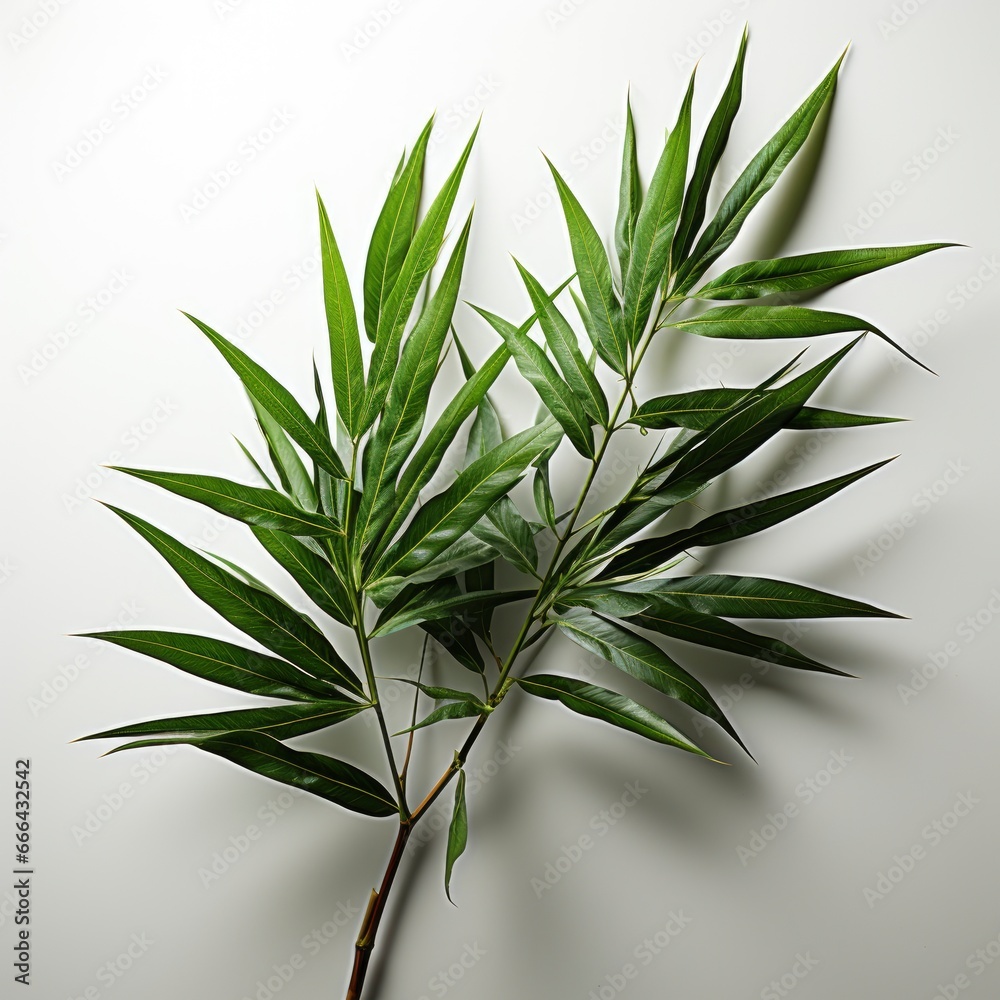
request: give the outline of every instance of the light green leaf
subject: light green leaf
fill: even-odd
[[[270,459],[277,473],[283,490],[302,508],[310,511],[318,509],[318,500],[313,481],[295,447],[281,426],[253,396],[248,395],[255,413],[259,428],[267,446]],[[340,478],[333,482],[344,482]],[[323,467],[317,463],[317,468]]]
[[[618,211],[615,226],[615,243],[623,282],[629,266],[636,223],[643,196],[638,166],[634,124],[630,96],[627,100],[625,133],[624,137]]]

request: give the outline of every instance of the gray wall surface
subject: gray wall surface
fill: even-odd
[[[478,205],[463,297],[517,319],[527,307],[509,252],[553,286],[573,270],[561,215],[539,147],[561,168],[603,233],[613,227],[626,90],[631,89],[646,179],[697,59],[696,137],[728,73],[745,20],[752,26],[744,102],[720,172],[729,181],[851,42],[827,128],[758,208],[731,261],[835,247],[943,240],[966,244],[827,292],[821,304],[867,316],[938,373],[935,378],[869,336],[822,391],[829,406],[908,417],[907,424],[778,438],[704,498],[709,509],[823,479],[899,453],[892,465],[808,514],[705,557],[710,570],[790,578],[895,609],[907,619],[774,626],[857,680],[757,668],[698,649],[686,657],[728,710],[758,763],[715,730],[703,736],[725,768],[612,731],[548,704],[512,697],[478,743],[470,767],[470,848],[456,869],[451,907],[442,892],[444,836],[416,837],[397,886],[371,979],[371,1000],[547,998],[878,1000],[989,1000],[1000,993],[1000,875],[997,864],[1000,649],[995,400],[1000,210],[996,172],[999,8],[986,2],[730,0],[509,0],[491,5],[432,0],[90,2],[13,0],[0,16],[2,399],[5,463],[0,583],[5,639],[0,817],[13,873],[14,761],[32,760],[31,993],[14,982],[16,875],[0,880],[1,995],[66,1000],[318,1000],[342,995],[360,911],[388,853],[394,823],[361,819],[185,747],[99,757],[107,745],[71,739],[133,720],[251,703],[114,647],[68,636],[105,627],[169,628],[235,635],[180,584],[156,554],[92,497],[132,509],[187,541],[256,567],[274,586],[286,586],[242,528],[102,467],[108,463],[247,476],[231,434],[253,440],[253,421],[236,379],[178,307],[216,326],[305,397],[311,392],[310,353],[326,351],[312,185],[322,191],[357,288],[369,233],[398,155],[436,107],[428,184],[442,180],[480,114],[484,119],[458,208]],[[749,384],[805,346],[688,340],[650,360],[644,391]],[[381,774],[374,731],[360,719],[300,745],[341,754]],[[430,787],[464,724],[449,723],[423,745],[412,780]],[[508,428],[524,426],[536,405],[531,390],[508,371],[495,392]],[[547,670],[598,670],[561,636],[537,653]],[[419,644],[408,634],[378,646],[382,674],[411,669]],[[645,444],[624,438],[604,487],[611,499]],[[477,359],[496,337],[463,305],[458,319]],[[580,467],[571,457],[557,466],[556,501],[569,498]],[[389,685],[392,719],[404,720],[403,688]]]

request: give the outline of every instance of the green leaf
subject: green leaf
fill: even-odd
[[[237,438],[234,438],[245,457],[269,489],[275,490],[276,488],[273,482],[264,470],[260,464],[244,443]]]
[[[490,545],[509,563],[528,575],[537,576],[538,556],[532,528],[509,497],[504,495],[490,507],[485,517],[475,524],[470,530],[476,537]]]
[[[778,639],[753,633],[721,618],[684,608],[666,601],[659,601],[638,614],[629,616],[630,622],[668,637],[695,644],[739,654],[759,660],[780,665],[846,676],[850,675],[825,665]]]
[[[552,621],[570,638],[582,647],[601,656],[626,673],[640,680],[671,698],[681,702],[720,725],[745,749],[745,745],[706,688],[655,645],[637,634],[604,618],[584,610],[572,609],[552,617]]]
[[[679,427],[695,430],[706,430],[755,390],[738,388],[719,388],[702,390],[657,397],[641,404],[628,422],[652,429],[664,429]],[[790,429],[806,429],[843,428],[895,422],[902,418],[863,415],[828,409],[804,406],[786,426]]]
[[[137,469],[118,466],[110,466],[115,470],[161,487],[180,496],[203,504],[225,515],[250,525],[307,536],[329,536],[339,533],[339,527],[324,515],[303,510],[282,494],[272,490],[243,485],[218,477]]]
[[[367,384],[365,413],[360,430],[369,428],[383,407],[398,360],[400,342],[420,286],[436,260],[444,239],[446,226],[478,131],[477,124],[455,167],[424,217],[412,239],[396,281],[385,302],[379,321]]]
[[[266,593],[248,585],[154,526],[132,514],[107,505],[152,545],[166,560],[195,594],[237,628],[315,677],[330,681],[364,698],[364,691],[356,675],[336,652],[322,633],[285,603]]]
[[[457,702],[449,702],[433,711],[421,721],[392,735],[398,736],[430,726],[439,722],[477,716],[486,711],[486,707],[473,700],[464,700]]]
[[[405,578],[426,566],[471,528],[499,497],[505,495],[523,475],[524,470],[534,457],[547,446],[553,433],[553,425],[548,423],[532,427],[516,435],[474,462],[459,474],[452,486],[428,501],[419,511],[397,541],[374,567],[368,582],[395,576]]]
[[[222,336],[188,313],[182,313],[210,339],[239,377],[247,390],[276,421],[312,458],[336,478],[347,479],[347,474],[328,437],[323,435],[292,395],[260,366]]]
[[[373,231],[366,262],[364,281],[364,323],[368,338],[374,342],[384,305],[398,277],[416,226],[422,187],[423,169],[427,146],[434,120],[433,115],[425,126],[391,186]]]
[[[475,310],[503,337],[523,377],[534,387],[549,410],[566,432],[567,436],[581,454],[592,459],[594,455],[594,442],[590,421],[581,403],[570,386],[562,379],[541,348],[526,334],[520,334],[513,325],[500,317],[474,305]]]
[[[821,111],[831,101],[844,52],[819,85],[753,158],[725,196],[715,216],[705,229],[690,256],[678,271],[677,290],[685,293],[708,268],[732,243],[750,212],[772,187],[804,143]]]
[[[692,526],[662,537],[641,540],[611,562],[602,574],[603,578],[652,572],[679,553],[693,547],[716,545],[750,535],[779,523],[819,503],[886,464],[889,459],[845,475],[794,491],[767,498],[721,512],[704,519]]]
[[[745,28],[734,66],[727,84],[705,132],[685,195],[683,208],[675,231],[672,255],[675,268],[686,259],[694,239],[704,220],[707,198],[715,172],[728,142],[731,128],[741,104],[743,79],[748,34]]]
[[[259,428],[267,446],[270,459],[278,475],[282,488],[302,509],[317,510],[318,500],[313,482],[298,452],[281,426],[253,396],[248,395],[255,413]],[[334,482],[343,482],[339,478]]]
[[[573,256],[582,292],[591,316],[595,340],[594,346],[608,365],[619,374],[623,375],[626,369],[628,344],[624,334],[621,307],[615,295],[611,268],[601,239],[579,202],[555,167],[546,159],[552,173],[563,208]]]
[[[256,528],[252,532],[263,547],[289,574],[314,604],[327,614],[346,625],[350,625],[353,619],[349,594],[331,564],[317,552],[301,541],[291,535],[278,531]]]
[[[324,297],[328,329],[336,408],[353,439],[358,435],[363,414],[365,385],[364,369],[355,307],[343,261],[322,199],[317,190],[316,195],[319,215]]]
[[[517,678],[516,683],[528,693],[541,698],[557,701],[576,713],[608,723],[618,728],[637,734],[655,742],[676,747],[703,757],[712,758],[667,721],[651,710],[627,697],[602,687],[586,683],[570,677],[548,674],[537,674],[529,677]]]
[[[444,686],[429,685],[422,682],[400,677],[393,679],[401,683],[409,684],[415,687],[422,693],[435,700],[445,700],[468,701],[477,705],[481,711],[487,707],[472,693]]]
[[[846,314],[786,305],[773,306],[751,305],[747,306],[727,306],[710,309],[694,317],[669,323],[667,327],[709,338],[748,339],[791,339],[854,331],[870,331],[884,337],[883,333],[867,320]]]
[[[824,289],[843,282],[914,258],[931,251],[958,245],[951,243],[926,243],[907,246],[839,249],[775,259],[752,261],[733,267],[692,293],[694,297],[708,299],[750,299],[775,294]]]
[[[395,478],[413,449],[422,428],[431,387],[435,377],[444,341],[449,329],[456,304],[467,249],[472,216],[470,212],[437,290],[404,344],[399,364],[393,375],[386,403],[378,427],[365,449],[362,467],[364,483],[357,520],[356,543],[365,549],[377,538],[394,513]]]
[[[456,861],[466,849],[468,837],[468,820],[465,794],[466,784],[466,775],[464,769],[459,768],[457,776],[453,813],[449,828],[446,855],[445,876],[445,886],[447,898],[451,901],[450,886],[453,869]]]
[[[398,814],[398,807],[391,794],[379,781],[356,766],[326,755],[294,750],[269,736],[254,732],[236,732],[208,738],[170,741],[188,743],[201,750],[221,757],[257,774],[313,794],[362,815],[383,817]],[[155,745],[154,741],[141,741],[118,749]]]
[[[637,217],[642,203],[643,196],[638,166],[633,115],[629,96],[626,108],[626,121],[619,192],[619,204],[615,227],[615,244],[623,280],[628,271]]]
[[[485,663],[472,631],[472,625],[466,616],[453,616],[446,622],[427,621],[421,624],[420,628],[439,643],[458,663],[467,669],[482,675],[485,671]]]
[[[218,639],[192,634],[150,630],[87,632],[82,637],[99,639],[154,658],[202,679],[250,694],[296,701],[326,700],[332,697],[334,689],[283,660]]]
[[[817,590],[787,581],[756,577],[714,574],[641,581],[624,585],[623,589],[645,596],[651,596],[703,614],[750,619],[799,619],[852,617],[863,618],[897,618],[901,616],[855,600]]]
[[[418,600],[412,601],[401,611],[387,615],[383,612],[370,634],[371,637],[390,634],[423,621],[446,619],[456,612],[474,613],[486,608],[494,608],[503,604],[524,600],[532,597],[535,592],[526,590],[498,592],[493,590],[464,593],[442,599]]]
[[[690,143],[691,113],[695,77],[693,72],[676,123],[665,144],[637,218],[629,267],[624,279],[623,312],[623,330],[627,343],[635,350],[648,323],[654,297],[668,267],[671,245],[682,204]]]
[[[556,524],[556,513],[549,478],[549,470],[548,461],[538,465],[532,481],[533,497],[536,508],[543,521],[550,529],[555,530]]]
[[[299,704],[226,711],[152,720],[119,727],[82,737],[83,740],[154,735],[167,735],[177,738],[199,738],[207,735],[245,731],[264,733],[277,739],[287,739],[329,727],[354,716],[369,706],[345,699],[337,699]]]
[[[603,427],[607,427],[609,416],[608,404],[601,386],[580,350],[576,334],[564,316],[545,292],[542,286],[519,262],[514,260],[527,289],[547,343],[569,386],[591,419]]]

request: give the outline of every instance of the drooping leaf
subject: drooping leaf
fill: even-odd
[[[428,621],[421,623],[420,628],[431,637],[463,667],[481,675],[485,673],[485,662],[472,630],[472,624],[464,614],[450,617],[446,622]]]
[[[111,468],[205,505],[225,515],[250,525],[306,536],[329,536],[339,533],[339,527],[326,516],[301,509],[284,495],[273,490],[244,485],[219,477],[138,469],[113,465]]]
[[[709,755],[668,722],[650,709],[625,696],[604,688],[569,677],[549,674],[536,674],[531,676],[517,678],[515,683],[528,693],[541,698],[557,701],[578,714],[599,720],[659,743],[675,747],[711,759]]]
[[[615,244],[623,282],[628,270],[636,222],[641,205],[643,196],[638,165],[634,123],[631,105],[629,96],[626,107],[626,120],[623,149],[618,211],[615,226]]]
[[[474,613],[486,608],[494,608],[503,604],[524,600],[533,596],[534,591],[520,590],[518,591],[483,591],[467,593],[461,593],[449,598],[410,602],[402,611],[386,616],[384,612],[369,635],[373,637],[387,635],[423,621],[441,620],[449,617],[456,612]]]
[[[623,309],[623,332],[629,347],[635,349],[647,325],[654,297],[668,267],[671,245],[682,204],[690,143],[691,113],[695,78],[693,72],[675,126],[668,137],[645,196],[636,221],[629,267],[624,280]]]
[[[586,457],[594,457],[594,441],[590,422],[582,404],[568,383],[563,380],[541,348],[526,334],[520,334],[513,324],[482,308],[474,307],[479,314],[503,337],[523,377],[534,387],[549,410],[563,428],[576,449]]]
[[[538,465],[532,481],[533,495],[536,508],[543,521],[550,529],[555,530],[556,524],[556,515],[549,477],[549,467],[547,462]]]
[[[433,115],[423,129],[410,154],[401,165],[400,169],[391,186],[374,228],[367,256],[364,278],[364,324],[369,341],[375,341],[380,317],[387,299],[397,279],[416,227],[422,186],[423,169],[427,146],[434,120]]]
[[[628,344],[624,334],[621,307],[615,295],[612,273],[602,240],[580,204],[556,168],[547,160],[554,179],[564,212],[572,252],[584,299],[588,307],[593,326],[594,346],[608,365],[619,374],[624,374],[628,355]]]
[[[322,434],[288,390],[242,351],[204,323],[187,313],[182,313],[211,340],[242,381],[246,389],[275,420],[310,456],[336,478],[347,479],[347,474],[329,439]]]
[[[750,535],[779,523],[821,502],[854,482],[888,463],[889,459],[845,475],[797,490],[753,502],[712,515],[690,527],[662,537],[645,539],[635,543],[630,550],[615,558],[602,573],[603,578],[652,572],[682,551],[693,547],[716,545]]]
[[[772,187],[804,143],[823,108],[828,104],[834,93],[837,77],[846,50],[819,85],[753,158],[725,196],[718,210],[699,238],[690,256],[678,271],[677,291],[687,292],[707,269],[732,243],[750,212]]]
[[[603,389],[580,350],[576,334],[564,316],[545,292],[541,284],[520,263],[514,260],[527,289],[547,343],[567,383],[591,419],[603,427],[607,427],[609,416],[608,404]]]
[[[652,642],[633,632],[604,618],[585,610],[571,609],[553,616],[551,620],[571,639],[582,647],[601,656],[626,673],[640,680],[671,698],[681,702],[720,725],[746,750],[745,746],[733,727],[704,685],[677,664]]]
[[[734,67],[715,111],[707,127],[698,152],[691,178],[685,193],[683,208],[675,231],[672,255],[675,268],[686,259],[704,219],[707,199],[713,177],[728,142],[731,128],[741,104],[743,79],[748,33],[745,29],[741,39]]]
[[[445,876],[445,886],[447,898],[451,901],[450,888],[452,874],[455,863],[466,849],[468,837],[468,825],[467,808],[465,795],[466,783],[466,772],[460,768],[457,777],[452,818],[449,827],[446,855]]]
[[[241,647],[224,640],[192,634],[152,630],[86,632],[83,637],[99,639],[154,658],[200,678],[249,694],[296,701],[328,700],[335,693],[330,686],[286,662],[269,655]]]
[[[246,731],[261,733],[283,740],[313,732],[337,724],[365,710],[368,706],[351,700],[339,699],[298,704],[235,710],[158,719],[119,727],[82,737],[86,740],[161,735],[177,738],[198,738],[208,735]]]
[[[314,676],[329,681],[363,697],[364,691],[357,676],[336,652],[324,635],[292,608],[269,594],[243,583],[233,575],[137,516],[107,505],[156,549],[195,594],[232,624],[268,648]]]
[[[253,533],[262,546],[290,575],[317,607],[343,624],[350,625],[353,619],[349,594],[331,564],[316,551],[303,542],[287,533],[263,529],[254,529]]]
[[[317,190],[316,194],[319,216],[321,253],[325,307],[328,327],[335,400],[338,412],[353,439],[360,431],[360,424],[364,408],[365,376],[355,307],[345,268],[324,203]]]
[[[712,574],[647,580],[624,585],[622,589],[657,598],[703,614],[750,619],[800,619],[854,617],[861,618],[897,618],[901,616],[859,601],[831,594],[788,581],[746,576]]]
[[[367,384],[365,412],[360,429],[369,428],[383,407],[399,357],[399,347],[405,327],[420,287],[436,260],[443,242],[448,221],[478,130],[477,124],[455,167],[431,205],[409,245],[397,279],[386,299],[379,320]]]
[[[538,554],[531,525],[527,522],[509,496],[503,496],[490,507],[485,516],[470,529],[475,536],[493,547],[509,563],[529,575],[537,576]]]

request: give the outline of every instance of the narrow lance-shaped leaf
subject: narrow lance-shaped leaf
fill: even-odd
[[[594,442],[591,424],[583,407],[573,390],[560,376],[541,348],[526,334],[519,334],[514,325],[492,313],[478,307],[473,307],[503,337],[523,377],[535,388],[553,416],[557,419],[578,452],[587,457],[594,457]]]
[[[579,202],[555,167],[548,161],[563,208],[572,252],[583,295],[591,316],[595,340],[594,347],[609,366],[619,374],[624,374],[628,355],[628,343],[624,333],[621,307],[615,295],[611,268],[601,239]]]
[[[639,581],[625,585],[621,589],[645,596],[651,596],[703,614],[750,619],[798,619],[854,617],[859,618],[899,618],[897,614],[845,597],[831,594],[788,581],[746,576],[711,574]]]
[[[165,559],[194,593],[233,625],[312,675],[339,685],[361,696],[365,693],[356,675],[336,652],[322,633],[289,606],[270,595],[246,584],[159,529],[132,514],[107,505],[149,542]]]
[[[472,717],[480,715],[487,711],[487,707],[481,703],[474,700],[464,700],[455,702],[449,702],[434,710],[421,721],[392,735],[397,736],[412,732],[441,722]]]
[[[623,148],[618,210],[615,227],[615,243],[623,282],[628,270],[636,222],[642,202],[642,191],[639,173],[633,115],[629,95],[626,107],[626,121]]]
[[[368,338],[374,343],[383,307],[397,279],[416,227],[422,186],[423,169],[427,146],[434,120],[433,115],[423,129],[410,154],[401,165],[398,174],[394,179],[374,228],[367,256],[364,279],[364,324]]]
[[[159,735],[191,738],[243,731],[262,733],[283,740],[306,734],[335,725],[363,711],[370,706],[346,699],[332,699],[301,704],[235,710],[158,719],[115,728],[82,737],[83,740]]]
[[[339,527],[326,516],[302,510],[284,495],[273,490],[249,486],[218,477],[111,466],[116,470],[157,486],[183,497],[203,504],[227,516],[251,525],[307,536],[329,536],[339,533]]]
[[[806,140],[820,113],[832,97],[845,51],[819,85],[753,158],[725,196],[717,212],[698,240],[692,253],[678,272],[677,291],[686,292],[718,257],[732,244],[748,215],[764,195],[769,191]]]
[[[365,381],[356,311],[342,258],[322,199],[317,190],[316,195],[319,215],[321,252],[325,307],[328,327],[335,400],[338,412],[353,439],[359,432],[364,406]]]
[[[445,886],[447,898],[451,901],[450,888],[452,874],[456,861],[466,849],[468,837],[468,822],[465,792],[466,788],[466,775],[465,770],[460,768],[457,776],[452,818],[449,827],[446,855],[445,876]]]
[[[478,130],[478,124],[463,150],[458,162],[420,224],[409,246],[398,277],[384,304],[380,317],[368,376],[365,411],[360,430],[369,428],[383,407],[398,360],[400,341],[419,289],[438,256],[444,237],[447,224]]]
[[[609,418],[608,402],[597,378],[580,350],[576,334],[564,316],[534,276],[515,260],[516,265],[527,289],[547,343],[568,384],[592,420],[603,427],[607,426]]]
[[[485,516],[470,529],[475,536],[490,545],[500,553],[506,561],[528,575],[537,576],[538,554],[532,526],[525,519],[509,496],[502,496],[490,507]]]
[[[601,574],[603,578],[650,573],[684,550],[698,546],[716,545],[752,534],[781,522],[811,507],[886,464],[889,459],[848,474],[800,489],[727,510],[706,518],[692,526],[663,537],[640,540],[630,550],[615,558]]]
[[[743,79],[748,33],[745,29],[741,39],[735,63],[725,89],[705,131],[685,195],[682,211],[675,231],[672,253],[673,265],[675,269],[685,260],[704,219],[707,198],[716,169],[728,142],[731,128],[741,104]]]
[[[468,243],[472,217],[470,213],[460,234],[439,286],[404,344],[398,366],[392,376],[388,396],[378,427],[366,445],[362,466],[364,484],[356,524],[355,542],[361,548],[367,547],[379,534],[393,514],[393,497],[397,473],[411,452],[421,431],[431,388],[456,305]]]
[[[250,393],[248,395],[257,419],[258,425],[267,447],[270,459],[277,473],[283,490],[290,495],[300,507],[309,510],[317,510],[318,500],[314,484],[305,465],[295,447],[282,427],[260,403]],[[344,482],[340,478],[335,478],[333,482]],[[317,468],[323,467],[316,462]]]
[[[625,696],[599,686],[561,675],[537,674],[515,679],[518,686],[533,696],[559,702],[572,711],[584,716],[602,721],[623,730],[634,733],[654,742],[675,747],[703,757],[712,758],[676,728],[652,710]]]
[[[733,727],[704,685],[677,664],[654,644],[635,633],[604,618],[583,610],[571,609],[552,617],[553,622],[570,638],[580,646],[601,656],[623,671],[718,723],[745,749],[747,749]]]
[[[270,489],[276,490],[276,486],[256,458],[243,442],[239,438],[234,438],[241,451],[257,474]]]
[[[693,72],[675,126],[667,139],[637,218],[629,267],[624,282],[623,311],[623,330],[627,342],[634,351],[647,325],[654,297],[667,269],[671,245],[682,204],[690,143],[691,113],[695,77]]]
[[[379,781],[356,766],[326,755],[293,750],[278,740],[260,733],[246,731],[229,733],[204,739],[141,741],[117,749],[124,749],[169,743],[188,743],[203,751],[214,754],[255,773],[292,787],[298,788],[360,814],[376,817],[383,817],[398,814],[398,807],[391,794]]]
[[[485,608],[494,608],[503,604],[524,600],[533,596],[535,592],[526,590],[508,591],[492,591],[469,592],[442,599],[434,599],[424,602],[413,602],[400,612],[388,615],[383,614],[370,634],[372,637],[387,635],[423,621],[444,619],[456,612],[473,613]]]
[[[337,478],[348,479],[346,472],[328,437],[324,436],[287,389],[244,353],[215,331],[189,314],[183,313],[210,339],[240,378],[247,390],[310,456]]]
[[[154,658],[202,679],[249,694],[298,701],[329,699],[334,690],[326,683],[275,657],[239,646],[224,640],[192,634],[152,630],[89,632],[82,637],[99,639]]]

